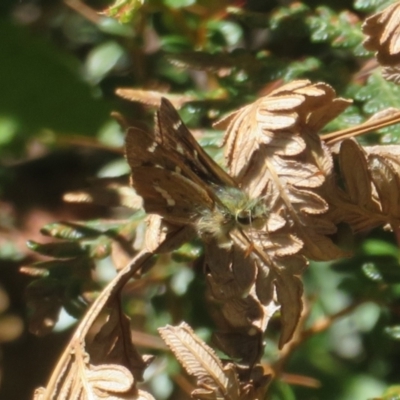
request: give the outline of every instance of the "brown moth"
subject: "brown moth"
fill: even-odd
[[[184,225],[193,224],[203,238],[209,236],[226,240],[232,230],[239,229],[260,228],[265,224],[268,214],[267,208],[262,198],[252,199],[238,187],[237,183],[206,153],[189,131],[170,102],[163,97],[159,111],[156,115],[156,126],[154,134],[135,127],[128,129],[126,140],[126,156],[132,172],[132,185],[142,198],[146,212],[161,215],[167,222]]]
[[[156,115],[155,132],[151,133],[138,128],[130,128],[127,133],[126,142],[126,156],[131,169],[132,186],[143,199],[143,206],[147,213],[160,215],[165,221],[175,225],[193,227],[205,243],[205,258],[204,269],[209,284],[207,297],[210,301],[219,303],[221,307],[215,307],[213,313],[219,332],[218,347],[230,357],[238,358],[246,365],[253,366],[258,362],[263,352],[262,337],[269,320],[277,308],[274,297],[274,284],[276,275],[266,273],[271,262],[269,257],[263,250],[262,246],[269,215],[263,191],[258,198],[251,198],[201,147],[183,123],[175,109],[168,100],[162,99],[160,108]],[[284,337],[286,342],[293,332],[293,323]],[[239,351],[232,338],[239,338],[242,344]],[[261,302],[259,294],[260,290],[263,295]]]

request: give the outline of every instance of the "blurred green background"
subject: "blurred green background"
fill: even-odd
[[[353,105],[327,127],[327,132],[360,123],[377,111],[389,107],[400,107],[399,87],[383,80],[378,72],[367,68],[374,56],[362,48],[361,24],[366,16],[392,2],[375,0],[305,1],[142,0],[92,1],[64,0],[2,0],[0,7],[0,315],[1,370],[0,399],[30,399],[34,388],[45,383],[70,333],[66,316],[58,332],[39,339],[28,332],[28,309],[24,290],[32,279],[18,272],[19,267],[42,259],[24,245],[27,239],[44,241],[38,230],[51,221],[114,218],[121,216],[107,207],[67,204],[62,201],[63,193],[84,187],[88,178],[95,176],[115,176],[129,171],[122,157],[123,132],[109,114],[117,110],[130,119],[151,122],[154,109],[122,99],[115,94],[116,88],[131,87],[185,95],[188,99],[179,112],[190,128],[203,130],[201,143],[221,161],[221,133],[211,130],[211,123],[226,113],[263,95],[284,82],[303,78],[330,83],[340,96],[354,99]],[[283,380],[272,385],[270,399],[359,400],[375,398],[400,399],[400,303],[399,235],[378,230],[353,238],[345,228],[338,233],[338,243],[345,243],[356,256],[340,263],[312,263],[304,278],[310,313],[310,325],[318,319],[346,310],[343,317],[335,319],[323,332],[313,335],[292,353]],[[198,253],[196,248],[190,247],[187,254],[159,271],[158,282],[151,284],[143,299],[130,300],[126,306],[134,320],[146,319],[142,324],[154,335],[158,326],[183,318],[207,338],[212,330],[201,297],[202,283],[198,283],[192,264]],[[170,375],[179,374],[177,366],[171,358],[160,353],[158,359],[148,370],[148,388],[158,399],[189,397],[174,385]],[[360,138],[362,144],[398,144],[400,132],[396,126]],[[273,321],[266,338],[265,364],[274,362],[278,356],[276,341],[279,325]],[[104,260],[105,281],[111,278],[112,261]]]

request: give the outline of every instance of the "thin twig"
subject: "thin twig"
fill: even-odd
[[[80,0],[64,0],[64,3],[69,7],[81,15],[86,19],[91,22],[95,24],[99,23],[102,17],[94,10]]]
[[[314,323],[310,328],[303,330],[302,329],[308,317],[309,312],[307,311],[303,312],[301,317],[293,339],[285,345],[281,352],[281,355],[277,362],[271,367],[275,373],[275,376],[280,376],[285,365],[292,354],[301,344],[309,338],[317,334],[326,330],[338,319],[349,314],[366,301],[364,300],[353,303],[336,313],[330,316],[322,318]]]
[[[400,111],[389,116],[375,120],[369,121],[363,124],[352,127],[338,131],[327,134],[321,135],[320,138],[329,144],[332,144],[345,139],[346,138],[359,136],[366,133],[389,126],[393,125],[400,122]]]

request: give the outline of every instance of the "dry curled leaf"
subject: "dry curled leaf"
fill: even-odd
[[[134,376],[137,381],[141,381],[144,370],[147,365],[134,346],[131,339],[130,319],[122,312],[120,303],[116,301],[110,304],[111,310],[107,320],[95,337],[92,343],[87,348],[91,355],[91,360],[94,364],[103,363],[110,363],[125,366]]]
[[[133,377],[129,370],[121,365],[111,364],[94,365],[89,362],[89,357],[78,344],[74,349],[74,354],[67,365],[67,368],[59,378],[56,390],[52,392],[44,388],[39,388],[34,395],[34,400],[55,400],[62,399],[87,400],[92,399],[119,400],[131,398],[135,395],[136,391]]]
[[[112,364],[107,365],[103,364],[98,366],[94,365],[90,365],[86,372],[86,376],[87,380],[92,387],[94,392],[104,392],[123,393],[128,391],[133,384],[133,378],[128,369],[120,365]],[[100,393],[98,397],[104,397]]]
[[[399,226],[400,218],[400,146],[393,145],[391,146],[374,146],[365,148],[367,155],[368,165],[371,175],[372,180],[379,198],[381,211],[387,218],[387,223],[393,230]]]

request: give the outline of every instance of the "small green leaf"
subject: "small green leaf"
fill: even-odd
[[[385,329],[385,333],[389,335],[392,338],[396,340],[400,340],[400,325],[397,325],[395,326],[386,327]]]
[[[202,252],[202,247],[191,243],[188,243],[183,245],[172,253],[172,259],[177,262],[183,263],[192,262],[198,258]]]
[[[66,288],[64,293],[64,297],[63,306],[67,313],[75,318],[80,318],[86,310],[88,305],[81,296],[82,290],[82,285],[80,281],[75,280],[71,280],[68,284]]]
[[[362,247],[363,252],[368,255],[379,256],[391,256],[397,259],[399,256],[399,249],[396,244],[395,246],[389,242],[381,240],[375,239],[364,240]]]
[[[113,41],[109,41],[99,45],[93,49],[92,49],[87,58],[85,67],[87,76],[89,80],[93,83],[97,83],[103,79],[122,59],[125,53],[125,51],[117,42]]]
[[[18,123],[16,119],[9,116],[0,116],[0,146],[7,144],[15,137],[18,132],[19,127],[20,128]]]
[[[373,12],[386,7],[393,3],[393,1],[391,0],[355,0],[354,4],[354,8],[357,10],[367,12]]]
[[[91,238],[99,236],[100,232],[96,230],[75,224],[71,223],[61,223],[52,223],[44,226],[40,231],[43,235],[50,236],[55,238],[73,240],[79,240],[85,238]]]
[[[31,311],[30,320],[30,331],[37,335],[44,335],[50,333],[58,319],[59,313],[62,306],[63,286],[59,280],[51,278],[42,278],[34,281],[27,286],[26,293],[28,306]]]
[[[373,281],[378,282],[382,282],[383,280],[383,278],[381,274],[377,268],[375,264],[371,263],[367,263],[362,265],[362,270],[367,277]]]
[[[372,280],[376,282],[384,282],[390,284],[395,284],[400,283],[400,266],[397,259],[393,258],[389,256],[382,256],[378,257],[373,257],[373,261],[363,264],[362,270],[367,277]]]
[[[224,20],[218,21],[213,20],[208,23],[207,27],[211,36],[214,33],[219,33],[223,39],[223,43],[219,43],[224,46],[233,46],[237,44],[241,40],[243,36],[243,32],[241,27],[236,23]]]
[[[188,7],[196,3],[196,0],[165,0],[164,2],[166,6],[177,9],[179,8]]]
[[[374,72],[368,79],[365,85],[361,87],[354,95],[355,99],[364,102],[363,109],[368,114],[372,114],[390,107],[400,108],[400,87],[392,83],[386,81],[379,72]]]
[[[116,0],[109,8],[105,10],[105,14],[113,18],[108,19],[114,19],[119,21],[122,23],[127,23],[132,21],[138,13],[143,5],[144,0]]]
[[[99,19],[99,21],[97,25],[99,29],[103,32],[117,36],[127,37],[129,38],[134,36],[134,33],[132,29],[128,25],[124,25],[116,20],[117,19],[104,17]],[[134,17],[133,16],[130,16],[126,19],[130,19]],[[123,19],[121,22],[125,22]]]
[[[289,81],[297,79],[300,77],[304,76],[304,74],[308,72],[313,71],[320,69],[323,65],[321,61],[317,58],[313,57],[308,57],[298,62],[293,62],[288,65],[283,75],[283,79],[286,81]]]
[[[42,244],[31,240],[27,242],[27,247],[31,250],[47,256],[51,256],[61,258],[69,258],[76,257],[82,255],[87,254],[87,249],[83,248],[79,243],[67,241],[63,242],[50,243]]]
[[[84,244],[84,248],[85,247],[88,249],[90,258],[98,259],[102,259],[108,257],[111,253],[111,239],[105,236],[100,236],[96,241],[89,243]]]
[[[190,40],[186,37],[170,34],[172,35],[166,35],[161,38],[160,41],[161,46],[164,51],[167,52],[180,54],[182,52],[190,50],[192,47]]]
[[[344,11],[338,14],[333,10],[327,7],[318,7],[315,14],[306,19],[311,32],[311,40],[316,43],[323,42],[328,42],[335,48],[347,48],[352,49],[362,43],[364,36],[361,32],[361,23],[356,16],[348,11]]]
[[[62,280],[69,279],[74,273],[78,272],[82,276],[89,271],[92,265],[89,259],[82,257],[77,258],[64,260],[54,260],[34,263],[30,265],[30,267],[49,271],[49,277],[62,281]]]

